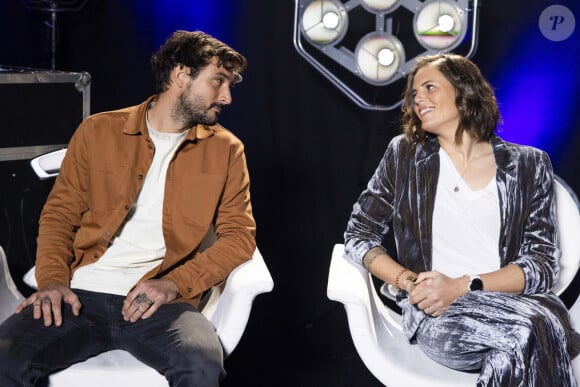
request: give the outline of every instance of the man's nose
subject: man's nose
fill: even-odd
[[[220,95],[218,99],[220,104],[227,105],[231,104],[232,101],[231,92],[229,88],[229,87],[221,90]]]

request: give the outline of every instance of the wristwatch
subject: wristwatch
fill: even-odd
[[[470,280],[468,286],[468,290],[469,292],[479,290],[483,290],[483,283],[481,279],[478,275],[472,275],[471,277],[470,275]]]

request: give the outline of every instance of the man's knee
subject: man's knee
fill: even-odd
[[[199,312],[188,311],[183,313],[171,324],[170,331],[174,336],[175,342],[178,348],[178,352],[201,353],[209,360],[223,362],[223,351],[220,343],[214,328],[208,320]]]
[[[195,312],[185,312],[172,324],[170,329],[175,341],[175,351],[171,354],[172,374],[167,376],[173,386],[217,386],[226,374],[223,367],[223,350],[213,327],[201,313]]]

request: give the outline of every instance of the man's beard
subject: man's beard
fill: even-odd
[[[209,113],[209,109],[215,106],[222,107],[220,104],[214,103],[212,104],[206,109],[202,96],[196,95],[187,98],[186,93],[182,93],[172,110],[171,115],[174,120],[183,124],[185,128],[189,128],[198,124],[207,125],[213,125],[217,123],[218,119],[217,112],[214,116]]]

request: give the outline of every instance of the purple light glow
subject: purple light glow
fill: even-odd
[[[500,75],[490,81],[496,89],[496,93],[504,123],[499,130],[500,136],[508,141],[534,146],[545,150],[549,153],[557,153],[565,144],[566,135],[575,128],[576,115],[579,102],[576,90],[580,81],[579,71],[580,61],[577,54],[580,45],[572,39],[561,43],[552,42],[539,36],[539,32],[531,35],[531,39],[518,45],[519,49],[510,53],[510,57],[504,59]]]

